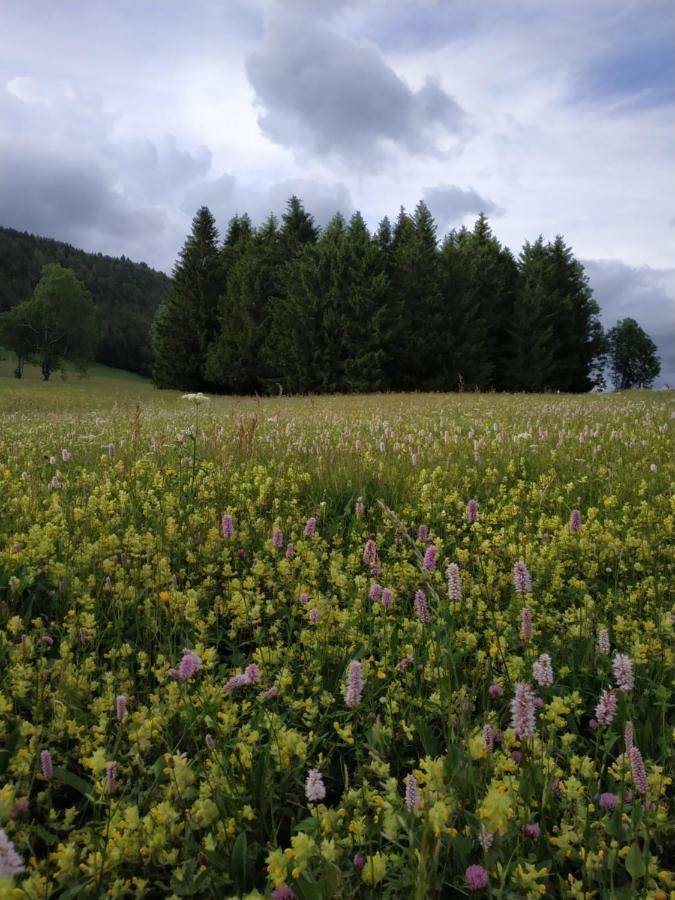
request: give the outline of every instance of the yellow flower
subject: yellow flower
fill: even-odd
[[[381,882],[384,878],[386,874],[387,864],[386,859],[379,851],[373,855],[366,855],[365,864],[362,870],[362,879],[366,884],[375,885]]]

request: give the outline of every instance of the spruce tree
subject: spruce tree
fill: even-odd
[[[271,381],[280,384],[285,390],[299,392],[316,389],[313,360],[315,353],[311,346],[310,335],[317,335],[316,319],[318,314],[311,304],[306,305],[307,297],[313,295],[313,283],[316,278],[316,244],[319,233],[312,216],[305,211],[300,200],[294,196],[289,199],[279,234],[279,260],[272,273],[269,303],[269,318],[262,352]]]
[[[392,354],[393,329],[388,306],[389,285],[382,245],[382,225],[377,239],[373,239],[368,231],[363,217],[357,212],[352,217],[344,237],[343,275],[348,285],[345,325],[343,333],[344,355],[344,381],[342,389],[349,391],[378,391],[387,388],[386,361]]]
[[[218,298],[223,288],[222,258],[218,248],[218,236],[214,219],[207,207],[201,207],[193,219],[191,233],[179,255],[167,295],[157,310],[152,330],[152,339],[154,359],[153,373],[155,382],[159,388],[175,388],[185,390],[201,390],[206,386],[204,373],[207,349],[217,333]]]
[[[272,215],[262,228],[254,232],[247,216],[234,218],[230,223],[222,252],[226,283],[219,304],[219,332],[207,351],[206,375],[219,389],[229,393],[251,393],[261,390],[265,375],[264,364],[261,355],[270,289],[270,270],[278,261],[278,233],[276,221]]]
[[[597,384],[597,362],[602,355],[604,343],[602,328],[598,317],[600,308],[594,298],[582,266],[574,257],[571,250],[565,243],[562,237],[558,236],[553,244],[548,244],[549,264],[549,291],[554,309],[553,326],[555,338],[555,349],[553,370],[551,374],[551,387],[560,391],[586,392]]]
[[[554,331],[559,311],[555,306],[551,290],[550,263],[550,253],[541,236],[533,244],[526,242],[519,257],[517,290],[511,324],[510,341],[510,352],[506,367],[507,377],[506,382],[510,390],[541,391],[551,386],[557,360],[555,356],[554,341],[558,338]]]
[[[485,365],[487,324],[482,317],[482,311],[477,304],[472,289],[471,233],[464,227],[457,231],[451,232],[443,242],[439,256],[440,276],[440,287],[445,313],[441,335],[442,341],[440,353],[443,361],[445,389],[457,389],[472,388],[484,382],[486,375]]]
[[[391,260],[389,268],[390,288],[390,304],[392,319],[394,352],[388,374],[392,387],[404,390],[422,390],[440,387],[442,383],[438,336],[443,316],[439,272],[439,258],[435,223],[427,206],[420,201],[412,218],[401,208],[394,230],[391,245]]]

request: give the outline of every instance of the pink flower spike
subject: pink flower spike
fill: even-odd
[[[417,808],[419,804],[419,794],[416,780],[413,774],[409,774],[405,780],[406,785],[405,796],[405,802],[408,809],[413,810]]]
[[[309,802],[314,803],[325,799],[326,791],[320,771],[316,767],[308,770],[305,786],[305,791],[306,797]]]
[[[122,721],[127,714],[127,701],[125,695],[118,695],[116,698],[116,717],[118,721]]]
[[[597,644],[598,652],[603,655],[608,656],[610,652],[610,642],[608,628],[601,628],[598,633]]]
[[[613,671],[617,685],[622,692],[628,692],[633,689],[634,684],[633,669],[632,662],[629,656],[622,654],[616,654],[613,659]]]
[[[616,714],[617,706],[617,698],[614,691],[603,690],[599,701],[596,707],[595,714],[597,720],[600,725],[609,726],[612,722]]]
[[[533,663],[532,670],[533,677],[537,684],[543,687],[550,687],[554,681],[554,677],[551,662],[551,657],[547,654],[541,654],[537,660]]]
[[[532,583],[530,574],[524,561],[520,560],[514,564],[514,586],[517,594],[523,594],[532,593]]]
[[[632,776],[637,791],[642,795],[646,795],[648,790],[648,781],[644,762],[638,747],[632,747],[629,756]]]
[[[436,566],[438,551],[435,545],[431,544],[427,549],[424,555],[423,562],[423,569],[430,572],[435,570]]]
[[[456,563],[450,563],[447,568],[448,586],[448,595],[450,600],[460,600],[462,597],[462,590],[461,579],[459,569]]]
[[[517,682],[515,686],[515,695],[511,703],[512,721],[512,726],[516,734],[519,739],[528,739],[533,737],[535,733],[535,713],[534,696],[530,687],[526,682]]]
[[[109,793],[111,793],[117,788],[117,764],[115,761],[107,762],[106,769],[106,788]]]
[[[360,703],[363,690],[363,676],[361,663],[355,660],[350,663],[348,671],[348,681],[345,699],[346,705],[354,709]]]
[[[51,753],[47,750],[43,750],[40,755],[41,768],[43,776],[47,779],[51,779],[53,776],[53,765]]]
[[[15,876],[25,871],[25,866],[13,843],[7,835],[4,829],[0,828],[0,879],[11,879]],[[11,895],[11,884],[5,885]]]

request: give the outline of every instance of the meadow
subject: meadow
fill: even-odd
[[[0,898],[342,898],[474,897],[670,898],[675,887],[672,795],[673,697],[673,437],[675,404],[672,392],[580,396],[475,394],[239,399],[157,392],[144,380],[97,367],[88,379],[13,380],[5,362],[0,377],[0,877]]]

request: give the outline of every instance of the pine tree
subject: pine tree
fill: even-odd
[[[205,369],[207,348],[217,333],[218,300],[223,288],[222,258],[217,245],[218,237],[214,219],[208,208],[202,207],[194,217],[191,233],[179,255],[179,259],[174,268],[172,282],[165,298],[157,311],[152,330],[154,361],[153,374],[157,387],[189,390],[202,390],[205,386]]]

